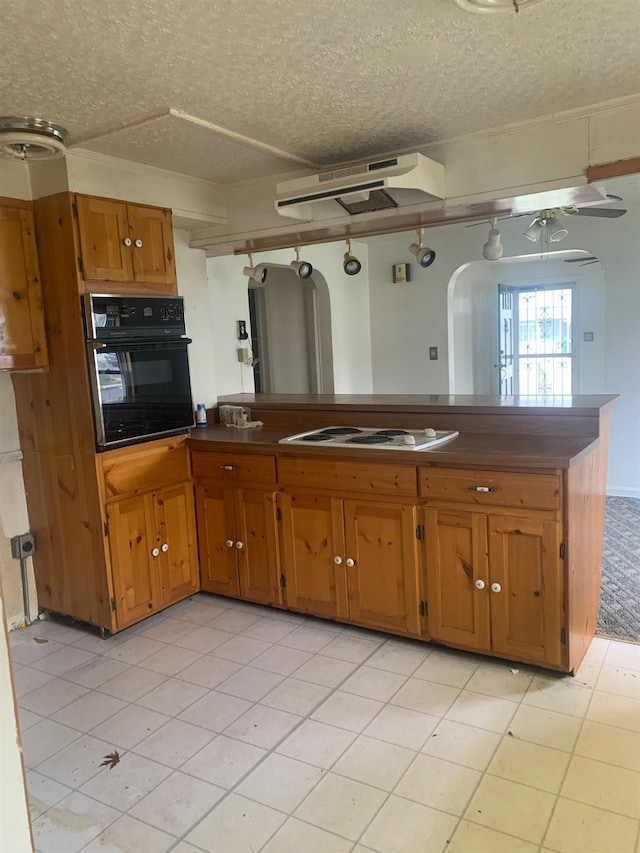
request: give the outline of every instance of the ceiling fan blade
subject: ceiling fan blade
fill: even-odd
[[[587,263],[596,262],[598,259],[594,256],[582,256],[580,257],[564,259],[564,263]]]
[[[578,209],[569,215],[577,215],[590,217],[611,218],[617,218],[622,216],[628,211],[624,209],[601,208],[595,207],[583,207]]]

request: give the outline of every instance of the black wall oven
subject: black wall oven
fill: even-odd
[[[183,298],[158,296],[118,296],[89,294],[83,297],[88,363],[93,402],[96,442],[98,451],[186,432],[194,424],[187,347],[191,341],[185,335]]]

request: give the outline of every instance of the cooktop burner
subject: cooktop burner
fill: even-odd
[[[330,448],[372,449],[412,451],[429,449],[458,436],[458,431],[446,431],[429,428],[408,430],[364,427],[360,428],[355,427],[338,426],[323,428],[281,438],[279,443],[300,445],[311,443],[323,448]]]

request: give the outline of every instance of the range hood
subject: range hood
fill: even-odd
[[[444,166],[418,153],[413,153],[334,169],[314,175],[282,182],[276,185],[276,195],[275,208],[280,215],[296,219],[307,220],[324,217],[315,214],[335,215],[345,211],[351,215],[386,210],[409,205],[444,199],[445,193]]]

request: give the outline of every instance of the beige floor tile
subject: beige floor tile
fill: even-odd
[[[357,668],[357,664],[316,654],[306,663],[297,670],[295,675],[296,679],[306,681],[326,687],[335,688],[343,681]]]
[[[100,767],[98,773],[81,787],[82,793],[121,811],[127,811],[172,773],[170,768],[128,751],[121,756],[119,763],[112,767]]]
[[[194,846],[185,841],[182,841],[173,848],[172,853],[201,853],[202,849]]]
[[[91,689],[95,689],[107,681],[127,671],[131,665],[109,658],[99,656],[93,660],[65,673],[64,678],[75,683]]]
[[[175,837],[127,815],[123,815],[106,829],[83,849],[87,853],[166,853],[175,843]]]
[[[261,617],[257,614],[234,609],[225,611],[212,618],[206,625],[211,628],[235,634],[240,633],[247,628],[258,621]]]
[[[537,844],[542,841],[556,799],[553,795],[510,781],[486,775],[480,783],[464,815],[465,819]]]
[[[23,733],[38,723],[43,721],[45,718],[40,715],[19,706],[17,706],[20,730]]]
[[[72,788],[79,787],[98,773],[105,756],[113,752],[113,746],[109,743],[89,735],[84,735],[37,766],[37,770],[43,774]]]
[[[295,671],[312,657],[312,653],[286,647],[281,645],[275,645],[253,660],[252,665],[254,667],[285,676],[291,675]]]
[[[364,731],[365,735],[414,750],[419,750],[440,721],[440,718],[392,705],[386,705]]]
[[[211,652],[230,640],[234,638],[234,633],[223,631],[206,626],[199,626],[179,639],[175,641],[175,645],[196,652],[207,654]]]
[[[640,699],[640,670],[625,669],[621,667],[605,665],[601,668],[599,677],[597,683],[597,690],[613,693],[635,699]]]
[[[294,816],[353,841],[357,840],[360,835],[386,799],[387,794],[375,788],[335,774],[329,773],[324,777],[296,810]]]
[[[20,698],[20,706],[45,717],[55,713],[87,693],[87,688],[59,679],[46,682],[42,687],[36,688]]]
[[[610,640],[605,638],[596,636],[592,639],[585,655],[585,660],[601,663],[603,662],[610,645]]]
[[[107,720],[94,728],[90,734],[123,749],[131,749],[171,719],[166,715],[135,705],[129,705]]]
[[[277,752],[284,755],[328,770],[346,750],[356,737],[354,733],[312,720],[307,720],[282,743],[277,748]]]
[[[30,814],[32,821],[38,817],[50,808],[72,793],[70,788],[33,770],[26,770],[25,779],[27,787]]]
[[[202,625],[207,624],[211,627],[216,627],[210,624],[214,618],[226,612],[221,608],[217,608],[211,605],[196,601],[184,601],[172,608],[172,616],[177,619],[187,621],[193,624]],[[180,606],[180,610],[175,609]]]
[[[447,848],[447,853],[538,853],[538,845],[514,837],[468,821],[462,821],[455,833],[450,844]]]
[[[510,724],[509,729],[514,737],[544,746],[571,752],[575,745],[582,722],[580,718],[527,705],[520,705]]]
[[[213,784],[226,788],[231,788],[246,774],[256,766],[267,752],[263,749],[221,735],[218,736],[182,766],[181,771]]]
[[[394,792],[397,795],[452,814],[461,815],[467,805],[481,778],[481,772],[428,755],[419,754],[399,782]]]
[[[256,621],[248,627],[243,630],[242,635],[271,643],[276,643],[292,632],[297,626],[290,622],[277,619],[271,616],[266,616]]]
[[[354,663],[362,663],[376,651],[383,642],[382,637],[378,639],[373,639],[361,637],[354,637],[344,633],[335,636],[331,642],[322,649],[322,654],[327,656]]]
[[[32,825],[35,846],[39,853],[73,853],[80,850],[103,830],[120,816],[118,811],[77,792],[73,792],[34,821]]]
[[[516,703],[508,700],[491,697],[467,691],[463,691],[456,700],[446,714],[446,718],[454,721],[503,734],[507,729],[518,707]]]
[[[534,706],[580,717],[584,717],[592,695],[592,691],[585,687],[575,684],[573,679],[568,677],[536,676],[533,681],[526,696],[523,700],[523,704]]]
[[[285,756],[274,753],[270,755],[238,785],[235,791],[243,796],[287,813],[293,812],[306,796],[324,776],[324,770]]]
[[[186,840],[208,851],[220,851],[226,853],[243,853],[260,850],[286,819],[285,815],[268,807],[234,794],[224,800],[189,833]]]
[[[640,733],[640,701],[635,699],[597,690],[593,692],[593,696],[586,715],[587,719],[631,730]],[[29,694],[28,699],[34,694]]]
[[[262,850],[261,853],[349,853],[352,848],[352,842],[316,827],[293,818],[289,818],[283,826],[276,833]],[[358,848],[354,848],[354,853]]]
[[[176,719],[171,719],[135,746],[135,752],[157,762],[168,765],[173,768],[177,768],[199,751],[215,737],[215,733]]]
[[[272,748],[288,734],[303,718],[299,716],[264,706],[256,705],[240,717],[225,729],[225,735],[236,738],[244,742],[268,749]]]
[[[134,635],[120,644],[109,648],[104,654],[109,657],[134,665],[139,663],[164,648],[166,648],[165,644],[156,641],[149,638]]]
[[[488,773],[553,793],[559,793],[568,765],[570,757],[568,753],[506,736],[503,739],[488,768]]]
[[[588,805],[560,798],[558,802],[545,839],[545,847],[560,853],[622,853],[630,853],[634,850],[638,828],[638,821],[598,809]]]
[[[428,656],[429,652],[420,650],[410,643],[399,641],[388,641],[367,660],[367,666],[407,676],[412,675]]]
[[[164,643],[171,644],[190,633],[193,629],[187,622],[173,618],[165,618],[149,626],[140,632],[141,636],[148,637]]]
[[[382,702],[335,690],[311,715],[312,719],[357,732],[361,732],[379,712],[383,706]]]
[[[533,676],[519,669],[517,665],[513,666],[506,664],[481,664],[466,685],[466,690],[498,698],[520,701],[527,692],[533,680]]]
[[[584,659],[576,671],[574,680],[577,685],[594,689],[598,679],[602,667],[601,663],[591,661]]]
[[[286,636],[280,641],[280,645],[296,649],[313,653],[317,653],[329,644],[333,638],[333,632],[328,631],[321,628],[309,626],[302,626],[297,628]]]
[[[331,692],[330,688],[325,687],[293,678],[287,678],[261,700],[260,704],[303,716],[308,714]]]
[[[579,756],[573,756],[562,790],[562,796],[637,819],[640,818],[640,773]]]
[[[395,693],[391,700],[391,704],[403,707],[412,710],[440,717],[445,715],[461,692],[458,688],[435,683],[412,677]]]
[[[269,648],[271,644],[245,636],[237,635],[213,649],[213,654],[217,657],[238,663],[247,664],[263,653]]]
[[[224,681],[243,667],[240,664],[218,658],[211,655],[206,655],[195,662],[180,672],[176,674],[177,678],[209,689],[213,689],[220,683]]]
[[[207,689],[175,678],[170,678],[135,702],[144,707],[169,716],[176,716],[208,694]]]
[[[27,666],[34,666],[39,660],[65,648],[63,644],[50,640],[45,637],[30,637],[29,640],[12,646],[11,657],[15,663]]]
[[[391,699],[407,680],[404,675],[368,666],[360,666],[341,686],[341,690],[368,698],[385,702]]]
[[[122,700],[93,691],[81,697],[52,716],[53,720],[86,733],[127,706]]]
[[[196,725],[215,732],[221,732],[244,713],[252,707],[252,702],[212,690],[185,710],[179,717],[182,721]]]
[[[18,672],[14,667],[14,687],[17,700],[21,700],[25,695],[53,680],[53,676],[39,670],[36,670],[27,666],[23,666]]]
[[[62,646],[58,651],[37,660],[30,665],[36,669],[40,669],[50,675],[61,676],[70,671],[95,660],[96,656],[94,654],[73,646]]]
[[[617,666],[629,669],[640,670],[640,644],[615,641],[611,640],[604,662],[606,665]]]
[[[360,736],[355,741],[333,767],[332,772],[389,791],[393,789],[417,754],[412,750],[369,737]]]
[[[453,655],[438,654],[429,656],[414,673],[414,677],[454,687],[463,688],[477,669],[478,665],[466,660],[459,660]]]
[[[640,772],[640,733],[591,721],[586,719],[575,748],[576,754]]]
[[[168,676],[175,676],[191,664],[195,662],[202,657],[202,653],[193,651],[176,646],[169,646],[165,649],[152,655],[141,662],[140,666],[158,673]]]
[[[166,676],[137,667],[132,668],[102,684],[99,689],[101,692],[129,702],[135,701],[161,684],[166,680]]]
[[[79,739],[81,735],[78,731],[51,720],[43,720],[22,734],[22,745],[25,767],[33,768],[73,742]]]
[[[481,771],[485,770],[495,751],[501,739],[499,734],[480,729],[450,720],[445,719],[440,721],[437,727],[427,739],[422,749],[423,753],[427,754]]]
[[[181,836],[194,826],[225,794],[225,790],[183,773],[174,772],[135,805],[129,812],[132,816],[175,836]]]
[[[217,685],[216,689],[221,692],[226,693],[255,702],[260,699],[272,690],[283,680],[283,676],[260,669],[246,666]]]
[[[362,837],[362,844],[382,853],[418,853],[443,853],[447,848],[447,842],[456,826],[457,818],[420,804],[392,795],[383,805]]]

